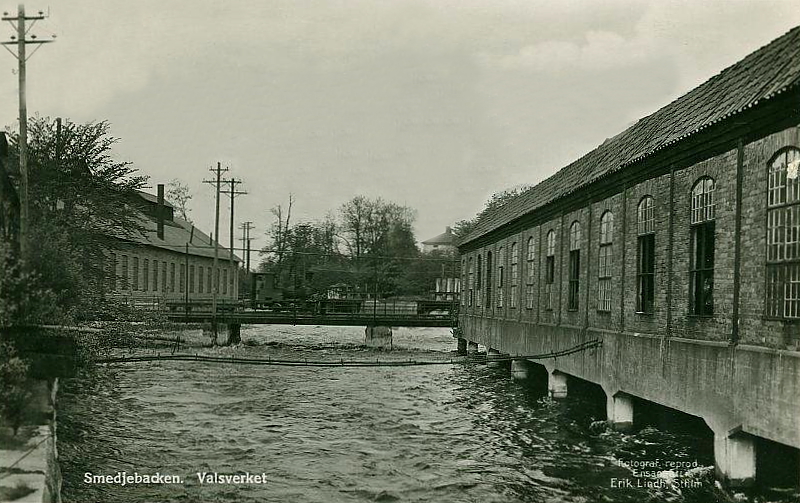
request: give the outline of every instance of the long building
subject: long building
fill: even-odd
[[[211,303],[215,286],[218,300],[226,303],[238,299],[238,266],[240,259],[227,248],[219,246],[217,272],[213,274],[214,240],[190,222],[176,216],[171,204],[145,192],[139,192],[137,206],[142,207],[142,222],[146,230],[145,234],[128,239],[118,239],[115,248],[108,253],[109,283],[108,287],[110,295],[140,305],[184,302],[188,297],[189,303]]]
[[[513,355],[532,355],[573,347],[591,340],[602,340],[601,348],[555,359],[538,360],[548,371],[551,395],[563,396],[572,377],[599,384],[606,393],[608,420],[620,426],[632,424],[635,404],[649,401],[702,418],[713,433],[717,474],[733,484],[751,484],[763,459],[778,454],[800,475],[800,216],[800,26],[767,45],[612,138],[542,182],[482,218],[458,246],[462,256],[461,337],[470,343]]]

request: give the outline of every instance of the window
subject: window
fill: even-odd
[[[576,221],[570,226],[569,243],[569,281],[568,310],[577,310],[579,306],[579,285],[580,263],[580,244],[581,236],[580,223]]]
[[[153,291],[158,291],[159,268],[159,264],[157,260],[153,260]]]
[[[132,280],[132,288],[135,292],[139,290],[139,257],[133,257]]]
[[[466,260],[462,258],[461,267],[461,277],[462,275],[461,281],[462,285],[467,286],[466,275]],[[465,306],[466,299],[466,295],[460,295],[461,306]],[[210,279],[209,281],[209,290],[210,288]],[[210,274],[210,268],[209,271]]]
[[[487,252],[486,259],[485,283],[486,287],[486,309],[491,308],[492,292],[492,252]]]
[[[175,263],[173,262],[174,263],[170,263],[170,292],[174,293],[175,291]]]
[[[504,273],[505,251],[503,247],[498,248],[497,261],[497,308],[501,310],[504,306]]]
[[[515,241],[511,246],[511,281],[510,304],[510,308],[514,309],[517,308],[518,300],[519,269],[518,262],[518,253],[517,244]]]
[[[767,269],[766,314],[770,317],[792,319],[800,319],[800,179],[797,174],[800,167],[800,149],[789,148],[778,152],[769,163],[768,186],[767,241]]]
[[[545,271],[545,309],[549,310],[553,310],[554,306],[554,287],[555,253],[555,232],[551,229],[547,235],[547,245]]]
[[[122,255],[121,270],[121,283],[122,289],[127,291],[129,288],[128,264],[128,255]]]
[[[149,259],[144,259],[143,264],[143,291],[148,291],[149,289],[149,279],[150,275],[149,268]]]
[[[204,281],[203,266],[198,266],[198,293],[204,293]]]
[[[194,293],[195,289],[195,266],[190,264],[189,268],[189,272],[188,289],[189,293]]]
[[[162,262],[162,273],[161,278],[162,292],[166,292],[168,291],[167,284],[167,262],[163,261]]]
[[[223,294],[227,294],[228,292],[228,269],[226,268],[224,269],[223,270],[223,280],[222,278],[223,284]]]
[[[636,312],[652,314],[654,310],[654,290],[655,254],[655,234],[654,201],[650,195],[644,197],[640,200],[637,210],[637,295]]]
[[[477,307],[481,307],[482,302],[481,301],[482,295],[481,290],[482,292],[482,259],[481,255],[477,255],[477,283],[476,288],[477,292],[475,300]]]
[[[691,237],[690,260],[690,311],[692,315],[707,316],[713,315],[714,264],[715,246],[715,211],[714,194],[715,184],[714,180],[708,177],[704,177],[697,181],[692,190],[691,207]]]
[[[469,288],[468,299],[468,306],[473,306],[474,288],[474,269],[473,258],[469,256],[468,261],[468,284]]]
[[[117,286],[117,256],[114,252],[110,254],[109,273],[109,286],[112,291],[116,290]]]
[[[533,309],[534,299],[534,294],[535,272],[534,266],[535,254],[535,248],[533,238],[529,237],[527,241],[526,254],[526,309]]]
[[[207,270],[207,292],[209,293],[213,293],[213,278],[212,280],[213,272],[212,267],[208,267]]]
[[[184,264],[180,264],[179,269],[179,292],[181,293],[185,292],[186,284],[186,265]]]
[[[602,214],[600,221],[599,265],[598,270],[598,311],[611,311],[612,301],[612,271],[613,255],[612,250],[614,219],[612,211],[607,211]]]

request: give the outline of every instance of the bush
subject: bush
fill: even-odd
[[[3,356],[0,360],[0,414],[13,430],[15,437],[25,417],[26,408],[31,396],[26,386],[29,364],[17,356],[16,349],[10,342],[1,342],[0,347],[0,352]]]

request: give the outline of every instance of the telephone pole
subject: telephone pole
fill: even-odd
[[[243,183],[241,179],[230,178],[224,182],[231,185],[228,190],[223,190],[220,192],[231,196],[230,209],[230,252],[229,259],[232,274],[236,273],[236,269],[234,267],[234,201],[236,196],[247,194],[247,192],[236,190],[236,185]],[[235,285],[239,282],[234,277],[233,281],[233,285]]]
[[[214,341],[216,344],[216,335],[217,329],[216,325],[217,303],[220,276],[218,268],[219,250],[219,222],[220,200],[222,177],[222,173],[228,171],[228,168],[221,168],[221,164],[219,161],[216,168],[209,168],[209,170],[217,176],[214,180],[204,180],[201,182],[215,185],[215,222],[213,271],[212,278],[213,283],[212,290],[212,329],[214,333]]]
[[[5,11],[1,19],[8,22],[15,27],[17,34],[11,37],[11,41],[1,43],[18,61],[19,103],[19,120],[20,124],[19,141],[19,157],[20,179],[19,191],[20,211],[19,237],[20,247],[20,257],[23,265],[27,259],[29,224],[28,178],[27,159],[27,115],[26,92],[26,63],[28,58],[34,54],[43,43],[53,42],[55,40],[37,40],[36,34],[26,38],[28,32],[38,20],[45,19],[44,12],[40,10],[36,16],[26,16],[24,4],[19,4],[17,17],[12,17]],[[30,55],[26,55],[26,48],[27,44],[38,44]],[[17,49],[16,54],[6,46],[16,45]],[[26,28],[26,21],[31,21],[30,25]]]
[[[243,245],[242,244],[242,248],[245,253],[245,258],[246,270],[248,274],[250,271],[250,256],[251,244],[250,231],[254,230],[253,221],[247,221],[239,225],[243,232],[241,240]]]

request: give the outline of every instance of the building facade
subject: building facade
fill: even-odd
[[[211,303],[214,289],[217,288],[217,299],[223,302],[230,302],[238,299],[238,266],[240,259],[231,253],[229,249],[219,246],[216,274],[213,267],[215,246],[212,239],[189,222],[175,216],[172,206],[147,193],[139,193],[140,200],[136,202],[143,207],[142,218],[146,233],[134,239],[119,239],[114,249],[108,251],[108,288],[109,296],[141,305],[161,305],[172,302]]]
[[[601,348],[558,359],[539,360],[549,371],[551,389],[564,386],[568,375],[601,385],[607,395],[609,421],[622,424],[632,422],[635,398],[657,403],[702,418],[713,433],[718,476],[744,485],[755,479],[758,457],[785,451],[796,466],[800,444],[800,116],[800,28],[796,28],[646,118],[482,219],[460,245],[463,289],[460,323],[464,338],[507,353],[529,356],[572,347],[591,340],[603,341]]]

